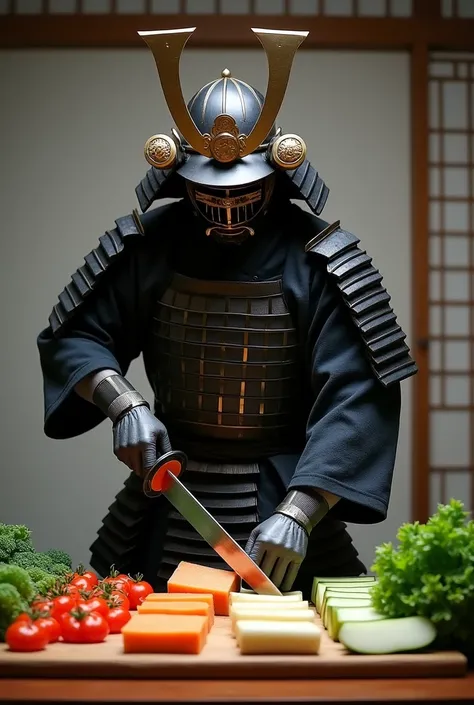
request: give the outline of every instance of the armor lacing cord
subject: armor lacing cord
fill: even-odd
[[[100,381],[93,393],[93,402],[104,414],[110,418],[113,424],[117,423],[127,412],[136,407],[141,406],[147,406],[150,410],[150,405],[134,387],[123,377],[119,375],[112,375]]]
[[[308,535],[323,518],[329,511],[329,506],[325,498],[317,492],[313,490],[302,491],[292,490],[286,497],[280,505],[276,508],[275,512],[289,517],[293,519],[304,528]]]

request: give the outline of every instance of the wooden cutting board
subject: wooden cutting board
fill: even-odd
[[[230,621],[228,617],[217,617],[205,647],[200,655],[146,654],[123,654],[122,635],[111,635],[104,643],[89,645],[72,645],[60,643],[49,645],[44,651],[29,654],[10,652],[4,643],[0,645],[0,677],[116,678],[120,679],[143,678],[170,679],[294,679],[428,677],[461,677],[467,674],[467,661],[459,652],[427,652],[422,654],[358,655],[348,653],[342,645],[332,641],[324,630],[319,654],[310,656],[270,655],[265,656],[241,655],[230,632]]]

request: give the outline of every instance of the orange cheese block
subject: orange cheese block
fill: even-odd
[[[239,590],[240,580],[236,573],[230,571],[208,567],[181,561],[169,579],[167,584],[169,593],[208,593],[213,596],[214,604],[214,610],[216,615],[229,615],[229,593]]]
[[[211,621],[210,606],[204,602],[196,601],[197,602],[185,601],[149,601],[145,601],[137,606],[137,610],[139,614],[170,614],[193,615],[202,615],[207,617],[209,631],[212,625]]]
[[[122,628],[123,644],[125,653],[166,653],[199,654],[206,643],[208,631],[208,618],[202,615],[154,614],[140,614],[136,613]]]
[[[209,618],[211,628],[214,623],[214,602],[212,594],[207,593],[152,593],[147,596],[142,604],[146,604],[159,602],[163,603],[174,602],[172,603],[185,602],[201,602],[207,604],[209,607]]]

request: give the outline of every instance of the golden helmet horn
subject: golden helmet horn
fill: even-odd
[[[206,157],[213,157],[220,161],[217,146],[218,140],[224,136],[221,132],[220,125],[226,125],[231,116],[221,115],[216,122],[221,118],[219,125],[215,124],[211,134],[202,134],[196,126],[189,112],[183,96],[179,72],[180,59],[183,49],[195,28],[138,32],[152,51],[166,101],[172,117],[180,133],[193,150]],[[244,157],[255,151],[263,142],[270,131],[282,104],[288,83],[294,57],[297,50],[308,34],[304,31],[285,31],[252,28],[264,48],[268,63],[268,78],[265,99],[259,119],[249,135],[225,133],[225,140],[235,139],[236,144],[233,152],[235,159]],[[163,135],[155,135],[148,140],[145,149],[145,154],[149,162],[161,168],[169,168],[177,161],[176,132],[173,139]],[[281,163],[282,168],[295,168],[295,166]],[[227,153],[222,161],[230,161]]]

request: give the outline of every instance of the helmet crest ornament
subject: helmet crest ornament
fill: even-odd
[[[196,28],[138,32],[153,53],[165,99],[176,126],[188,145],[187,149],[224,164],[230,164],[262,148],[263,142],[271,130],[282,104],[287,87],[294,58],[297,50],[309,33],[305,31],[288,31],[251,28],[263,47],[267,56],[268,68],[267,90],[259,118],[249,134],[241,133],[234,117],[224,112],[216,117],[210,133],[201,133],[192,118],[183,96],[179,73],[179,65],[182,52],[188,40]],[[264,147],[267,151],[267,157],[274,166],[284,169],[296,169],[305,160],[306,146],[303,140],[295,135],[279,135],[277,145],[274,140]],[[181,151],[183,147],[177,142],[175,129],[172,138],[162,134],[151,136],[145,145],[145,157],[150,164],[160,169],[169,169],[178,164],[182,157]],[[222,74],[225,79],[231,74],[225,69]]]

